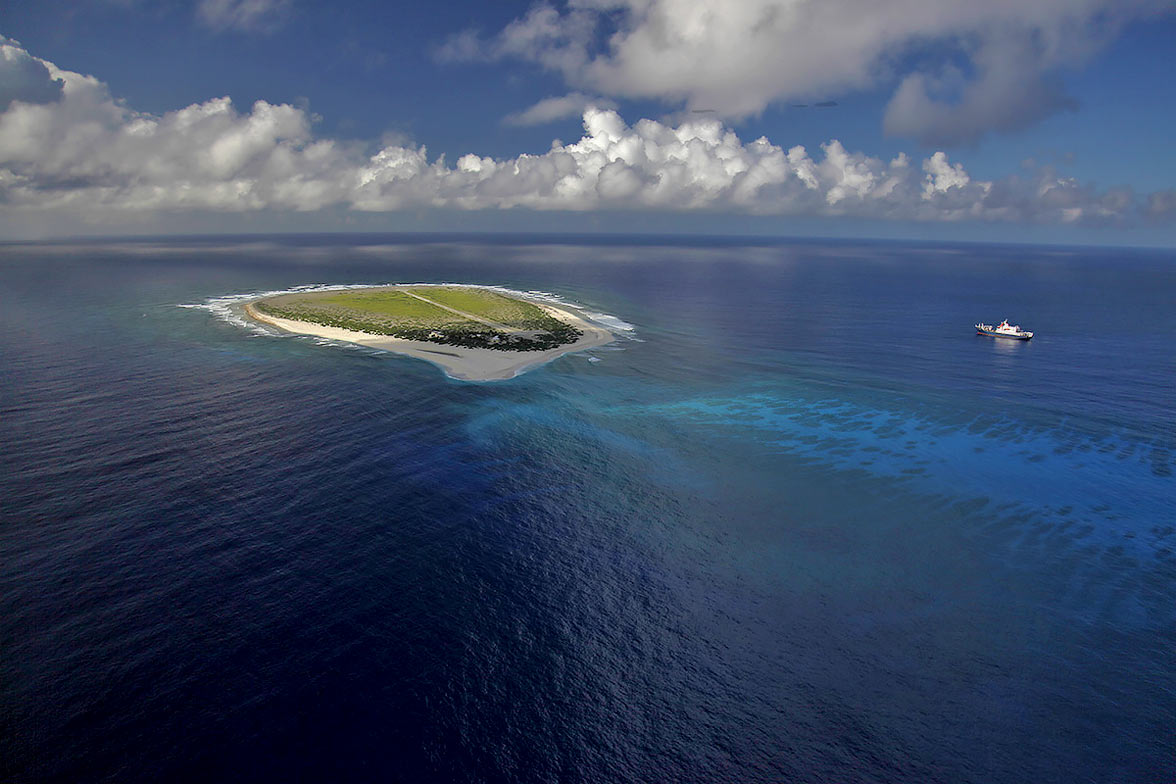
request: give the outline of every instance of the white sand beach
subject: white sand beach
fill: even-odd
[[[569,311],[541,303],[533,303],[554,317],[571,325],[582,332],[582,336],[573,343],[545,351],[523,352],[461,347],[348,330],[307,322],[268,316],[247,303],[243,309],[250,318],[288,332],[315,336],[352,343],[422,359],[440,366],[449,377],[465,381],[492,381],[509,379],[566,354],[596,347],[612,342],[616,337],[610,331],[591,323]]]

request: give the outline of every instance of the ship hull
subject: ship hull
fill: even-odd
[[[997,338],[1001,338],[1013,340],[1028,340],[1032,338],[1032,334],[1008,334],[992,331],[978,329],[976,334],[984,335]]]

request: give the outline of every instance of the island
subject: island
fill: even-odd
[[[615,339],[611,332],[566,309],[486,286],[403,284],[298,291],[268,296],[246,303],[243,310],[252,319],[288,332],[338,340],[427,360],[441,367],[452,378],[469,381],[490,381],[508,379],[568,353],[604,345]]]

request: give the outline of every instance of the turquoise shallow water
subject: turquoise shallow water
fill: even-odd
[[[1176,257],[1163,252],[812,242],[771,243],[358,237],[6,246],[0,254],[0,508],[1,760],[9,780],[798,781],[1161,781],[1173,778],[1175,520],[1173,502]],[[548,292],[629,325],[613,345],[565,358],[506,383],[463,384],[419,361],[244,328],[215,306],[219,298],[302,285],[453,280]],[[970,325],[1007,317],[1038,333],[1028,344],[976,337]]]

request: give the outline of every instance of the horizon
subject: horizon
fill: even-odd
[[[169,234],[84,235],[26,239],[0,239],[0,246],[69,245],[112,245],[120,243],[161,242],[180,244],[219,240],[249,241],[314,240],[346,240],[360,248],[364,239],[398,240],[408,244],[421,244],[468,241],[492,243],[502,239],[504,244],[523,244],[551,242],[573,244],[588,242],[646,245],[704,244],[750,246],[762,243],[766,246],[821,243],[910,245],[1077,250],[1169,251],[1176,245],[1121,244],[1085,242],[1063,242],[867,236],[798,235],[734,233],[728,234],[679,232],[655,233],[619,232],[467,231],[320,231],[316,232],[257,232]]]

